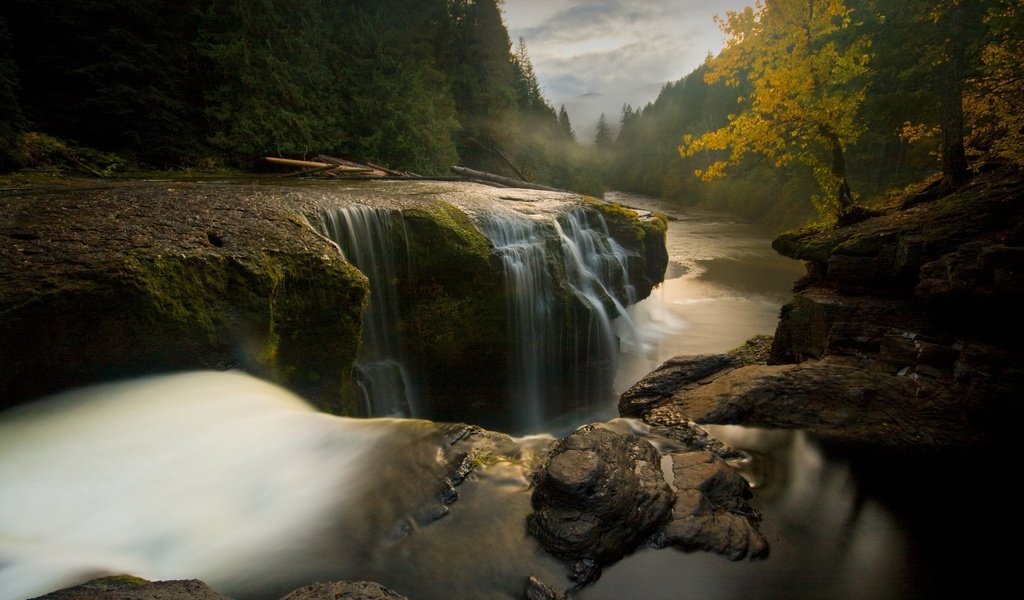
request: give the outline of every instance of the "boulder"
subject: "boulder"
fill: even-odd
[[[406,597],[375,582],[359,581],[361,582],[334,582],[318,583],[295,590],[285,596],[280,600],[408,600]]]
[[[671,486],[675,493],[675,501],[671,520],[665,528],[654,537],[654,544],[661,547],[672,546],[687,551],[709,551],[725,555],[732,560],[765,557],[768,552],[768,542],[758,530],[759,514],[746,502],[752,495],[749,484],[719,456],[709,451],[694,450],[683,452],[670,453],[666,457],[670,463]]]
[[[534,511],[528,518],[528,529],[548,552],[573,564],[572,578],[580,584],[597,578],[601,566],[615,561],[632,551],[668,520],[671,510],[672,494],[660,471],[660,455],[649,442],[638,437],[623,435],[588,425],[561,440],[552,451],[548,464],[536,472],[534,479],[536,486],[532,499]]]

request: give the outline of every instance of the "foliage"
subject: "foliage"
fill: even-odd
[[[982,51],[980,73],[971,83],[965,99],[967,116],[971,127],[969,143],[977,154],[1024,167],[1024,72],[1021,67],[1021,58],[1024,53],[1024,0],[1000,0],[990,8],[985,20],[989,27]]]
[[[790,0],[759,4],[740,12],[731,12],[718,24],[730,38],[724,51],[710,63],[705,78],[709,83],[722,81],[731,86],[738,86],[742,77],[751,84],[750,94],[738,100],[745,110],[729,116],[729,124],[699,137],[685,136],[679,152],[686,157],[709,151],[728,153],[695,173],[705,181],[725,177],[727,167],[740,164],[749,154],[763,155],[778,169],[799,161],[809,166],[824,195],[817,198],[817,208],[822,214],[835,213],[852,202],[847,180],[844,148],[857,140],[865,128],[858,111],[865,98],[870,41],[862,35],[850,35],[857,25],[852,18],[852,11],[839,0],[814,1]]]
[[[10,36],[6,21],[0,16],[0,106],[4,107],[0,115],[0,171],[6,170],[16,165],[17,161],[12,149],[16,146],[19,132],[25,125],[18,98],[19,89],[16,65],[11,55]]]
[[[612,138],[605,113],[601,113],[597,122],[594,141],[596,147],[603,149],[609,147],[612,143]]]
[[[119,155],[72,144],[60,139],[38,132],[28,132],[18,136],[14,156],[17,163],[25,167],[77,172],[103,177],[108,177],[123,169],[126,165],[125,159]]]
[[[323,153],[378,163],[427,175],[447,172],[457,162],[556,186],[600,192],[600,173],[571,139],[567,113],[562,121],[543,95],[523,40],[513,52],[497,0],[30,0],[0,1],[0,128],[0,168],[15,167],[17,138],[26,131],[40,132],[78,148],[91,147],[159,167],[226,164],[251,168],[264,155],[310,156]]]

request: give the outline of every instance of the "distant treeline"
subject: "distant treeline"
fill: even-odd
[[[456,163],[566,188],[600,192],[600,176],[589,154],[575,143],[567,115],[559,116],[542,95],[523,43],[513,50],[500,10],[500,0],[102,0],[3,0],[0,4],[0,168],[15,168],[73,144],[153,167],[220,165],[250,167],[260,155],[309,156],[321,153],[350,157],[425,174],[445,173]]]
[[[944,136],[965,140],[967,156],[975,168],[984,162],[1024,164],[1024,42],[1024,2],[1018,0],[908,0],[897,2],[866,0],[817,0],[779,0],[767,3],[767,10],[790,17],[791,23],[752,22],[748,15],[735,21],[761,37],[781,39],[785,27],[812,39],[811,20],[830,8],[849,17],[843,24],[834,19],[833,31],[808,41],[808,53],[818,61],[827,51],[836,54],[833,63],[844,59],[843,50],[863,47],[866,72],[837,85],[834,80],[806,93],[801,87],[809,76],[793,67],[791,80],[763,81],[765,89],[797,104],[799,93],[809,96],[808,104],[841,111],[853,106],[853,132],[844,143],[846,175],[852,193],[863,203],[943,170]],[[752,78],[741,74],[731,86],[721,79],[709,84],[704,77],[722,59],[720,55],[678,82],[667,84],[653,103],[641,108],[623,107],[620,132],[613,145],[605,183],[610,187],[738,212],[777,225],[794,225],[816,215],[810,200],[820,189],[806,161],[794,160],[781,168],[777,161],[753,154],[730,163],[730,176],[708,183],[695,177],[694,171],[707,168],[711,160],[730,161],[729,151],[680,158],[679,148],[686,133],[696,137],[726,127],[738,114],[751,109]],[[785,126],[777,113],[764,116],[768,128]],[[826,149],[810,140],[805,151],[829,156]],[[787,61],[798,61],[791,45],[778,50]],[[958,115],[948,107],[962,107],[960,133],[956,131]],[[729,58],[741,66],[739,49]],[[752,43],[752,34],[736,48]],[[759,58],[747,58],[753,68]],[[798,137],[800,130],[786,132]]]

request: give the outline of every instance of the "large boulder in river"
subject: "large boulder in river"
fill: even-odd
[[[723,458],[740,456],[738,452],[713,439],[691,420],[668,428],[652,429],[641,435],[617,431],[618,424],[587,425],[566,437],[552,448],[548,462],[534,474],[533,512],[528,519],[528,529],[547,551],[568,563],[570,579],[581,586],[599,577],[602,567],[618,560],[646,542],[658,547],[672,546],[685,551],[712,551],[736,560],[746,557],[757,558],[767,555],[768,543],[758,530],[760,515],[746,503],[752,494],[749,485]]]
[[[528,518],[529,530],[551,554],[573,563],[574,579],[583,583],[595,577],[601,565],[613,562],[630,552],[667,521],[671,514],[672,494],[660,471],[660,456],[647,440],[619,434],[605,429],[588,426],[575,432],[560,442],[552,452],[549,462],[535,475],[536,487],[533,497],[534,512]]]

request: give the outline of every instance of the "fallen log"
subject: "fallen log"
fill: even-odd
[[[324,168],[334,166],[332,164],[324,162],[290,159],[275,157],[264,157],[264,161],[274,164],[306,168]]]
[[[326,172],[359,173],[365,173],[367,174],[379,172],[370,167],[337,159],[333,161],[312,161],[282,158],[276,157],[263,157],[266,162],[273,164],[311,169]],[[330,158],[328,157],[317,157],[320,158]]]
[[[532,183],[525,181],[467,168],[459,166],[452,166],[451,169],[454,173],[464,176],[470,179],[475,179],[495,183],[506,187],[557,192],[566,192],[564,190]]]

